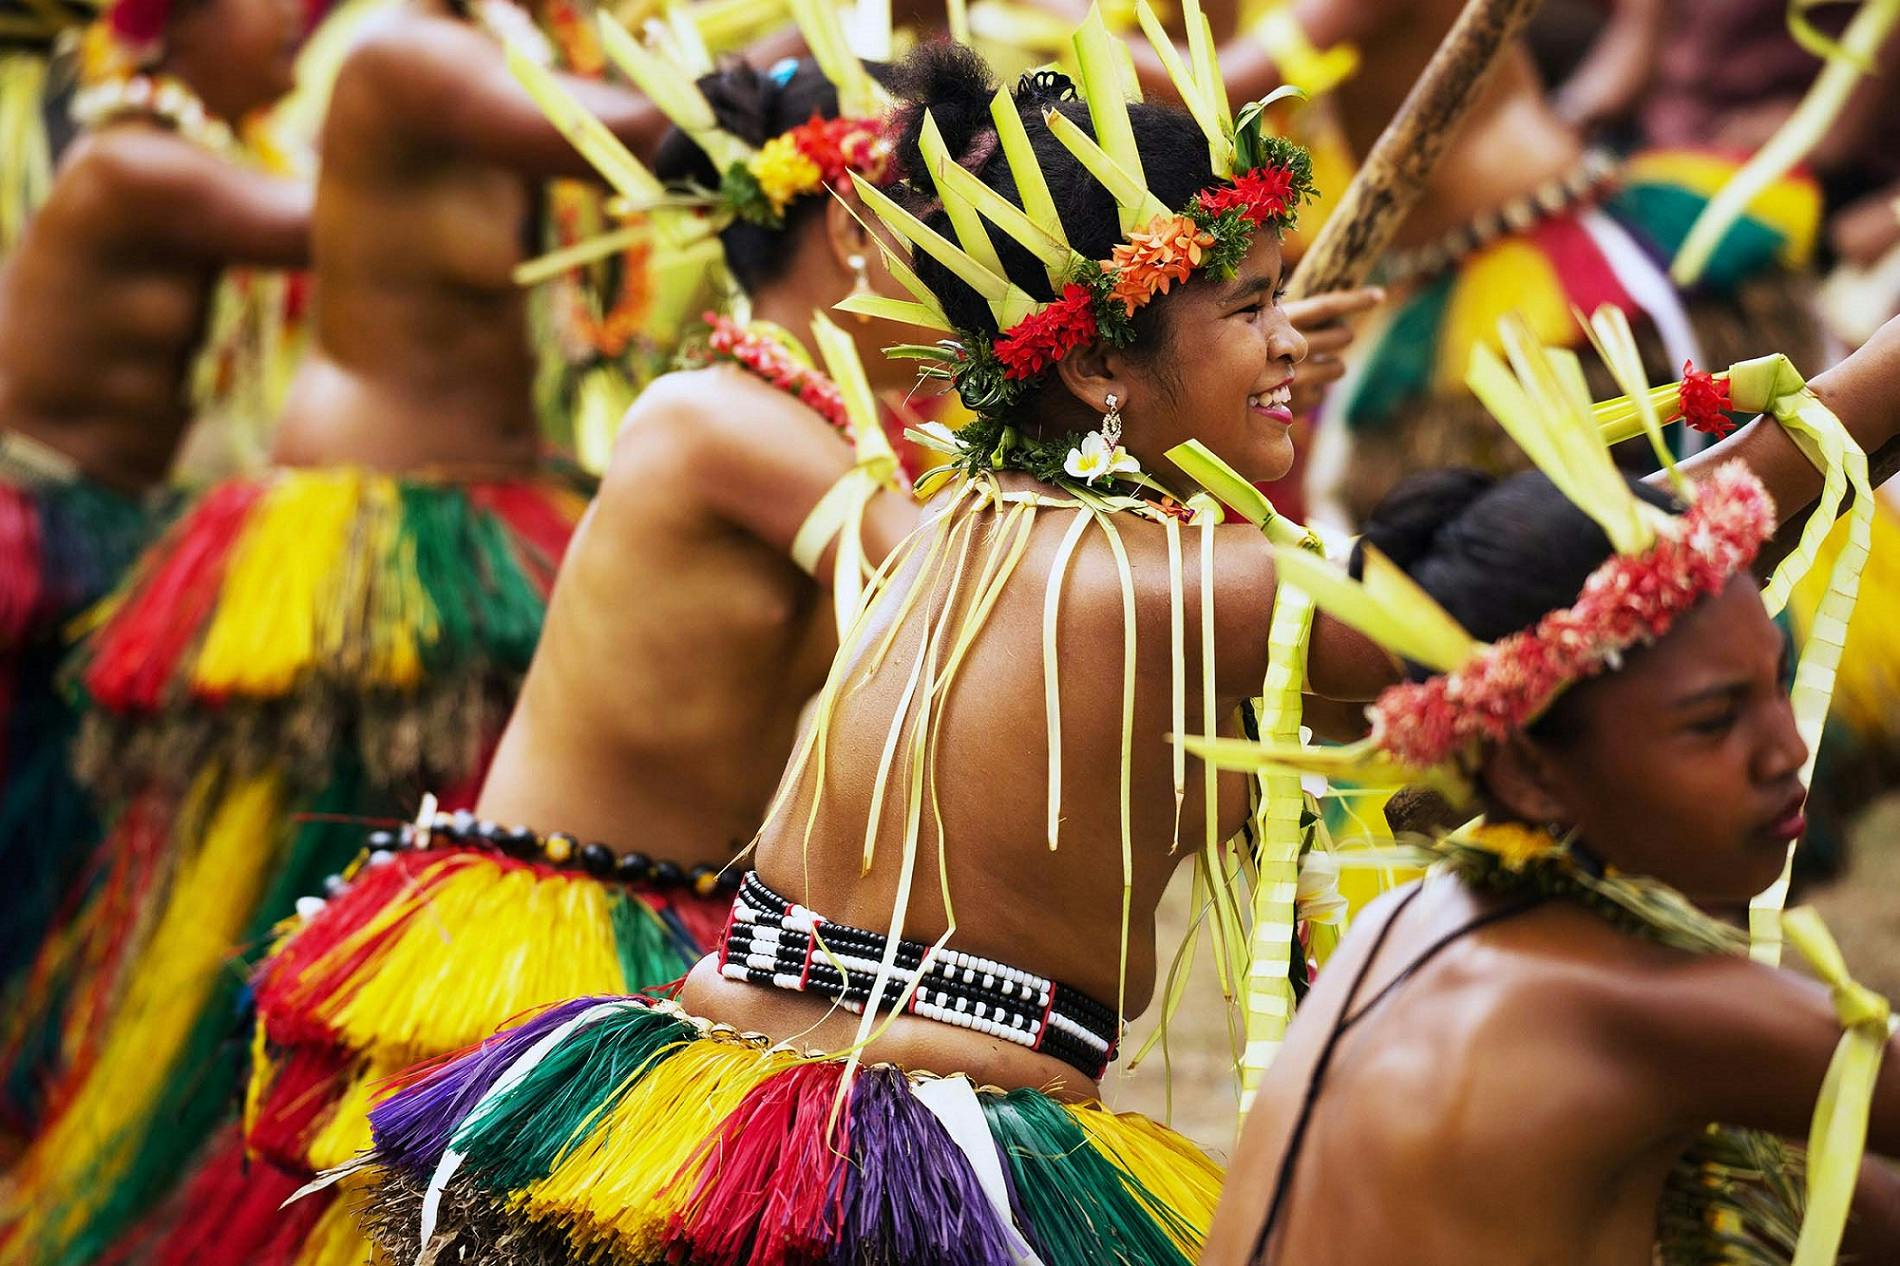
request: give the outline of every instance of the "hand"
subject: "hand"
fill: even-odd
[[[1894,196],[1900,189],[1890,188],[1851,202],[1831,216],[1827,229],[1828,237],[1836,253],[1846,264],[1868,268],[1900,242],[1900,197]]]
[[[1308,341],[1308,356],[1296,367],[1290,407],[1295,416],[1306,415],[1318,407],[1329,385],[1342,377],[1346,369],[1341,355],[1352,342],[1355,334],[1344,319],[1372,308],[1386,298],[1383,288],[1367,287],[1351,290],[1337,291],[1285,303],[1284,310],[1291,323]]]

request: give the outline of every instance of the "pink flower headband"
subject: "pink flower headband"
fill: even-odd
[[[1657,640],[1701,598],[1720,591],[1735,574],[1750,565],[1775,528],[1775,507],[1763,486],[1741,461],[1726,464],[1699,487],[1693,507],[1658,530],[1656,544],[1639,556],[1613,556],[1591,573],[1574,605],[1548,613],[1533,627],[1486,646],[1453,672],[1388,688],[1370,710],[1373,742],[1403,764],[1422,769],[1440,765],[1482,741],[1500,741],[1533,722],[1568,687],[1619,665],[1622,652]]]

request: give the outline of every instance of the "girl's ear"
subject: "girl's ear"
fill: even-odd
[[[1503,807],[1515,818],[1526,823],[1568,825],[1575,817],[1561,795],[1555,754],[1521,734],[1515,734],[1492,750],[1484,762],[1482,774],[1484,786],[1491,799]]]
[[[1106,413],[1109,408],[1108,398],[1115,395],[1117,407],[1126,408],[1130,401],[1128,376],[1122,371],[1120,358],[1108,347],[1098,344],[1072,351],[1057,363],[1056,370],[1062,384],[1086,409],[1098,413]]]

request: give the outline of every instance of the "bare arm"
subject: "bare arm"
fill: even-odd
[[[1554,95],[1553,105],[1561,117],[1583,128],[1625,116],[1634,108],[1653,76],[1666,18],[1664,0],[1612,0],[1610,18],[1568,81]]]
[[[677,444],[684,484],[691,495],[721,518],[789,557],[797,534],[818,502],[850,470],[855,460],[852,447],[823,418],[783,394],[733,369],[719,369],[674,380],[673,387],[649,387],[648,396],[662,389],[662,398],[642,401],[635,409],[655,411],[654,421],[668,428]],[[916,526],[920,512],[910,497],[887,491],[872,498],[864,519],[865,549],[873,561],[880,561]],[[819,562],[815,579],[829,586],[834,551],[829,548]]]
[[[1258,530],[1246,523],[1221,526],[1215,533],[1214,615],[1216,659],[1216,686],[1223,700],[1236,701],[1259,694],[1267,665],[1269,633],[1277,592],[1272,550]],[[1308,652],[1308,691],[1328,699],[1352,702],[1370,700],[1399,677],[1393,657],[1369,639],[1321,612],[1314,614]],[[1199,629],[1200,529],[1182,528],[1189,630]]]
[[[1296,0],[1291,7],[1295,18],[1314,47],[1323,50],[1342,42],[1362,40],[1386,19],[1393,7],[1392,0]],[[1270,52],[1249,31],[1231,33],[1218,47],[1217,57],[1230,97],[1236,104],[1261,98],[1284,82]],[[1128,42],[1144,90],[1172,98],[1173,90],[1160,61],[1144,38],[1133,38]]]
[[[530,177],[595,178],[595,170],[560,133],[508,70],[504,52],[496,41],[463,22],[428,18],[394,22],[363,43],[343,72],[364,91],[352,95],[355,108],[376,111],[378,121],[417,148],[445,148],[498,163]],[[664,117],[641,93],[612,84],[561,75],[562,83],[621,140],[638,154],[650,155],[668,126]]]
[[[288,268],[308,264],[312,190],[306,182],[267,175],[232,163],[183,138],[159,130],[120,128],[94,139],[91,151],[75,160],[85,162],[85,178],[92,183],[93,203],[110,222],[108,230],[142,253],[157,247],[216,265],[241,264]]]
[[[1672,961],[1628,979],[1623,1037],[1653,1061],[1660,1104],[1685,1129],[1716,1122],[1763,1130],[1788,1138],[1805,1140],[1825,1073],[1842,1031],[1826,989],[1813,980],[1740,957],[1671,955]],[[1869,1151],[1887,1157],[1900,1156],[1900,1042],[1889,1041],[1874,1093],[1868,1139]]]
[[[1867,344],[1839,364],[1811,380],[1812,390],[1833,410],[1864,450],[1877,455],[1900,436],[1900,318],[1888,321]],[[1742,458],[1767,487],[1785,523],[1803,514],[1819,495],[1823,477],[1775,421],[1765,417],[1754,420],[1733,435],[1683,463],[1684,471],[1701,478],[1725,461]]]

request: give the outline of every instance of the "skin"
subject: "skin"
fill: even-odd
[[[1456,139],[1437,164],[1417,205],[1393,240],[1398,249],[1430,241],[1477,216],[1574,169],[1584,153],[1583,138],[1550,107],[1527,50],[1517,44],[1503,52],[1486,80]],[[1463,0],[1295,0],[1289,8],[1314,45],[1322,49],[1349,40],[1362,54],[1359,72],[1328,95],[1354,151],[1365,155],[1394,115],[1465,5]],[[1267,51],[1253,37],[1241,32],[1223,41],[1217,54],[1231,99],[1237,103],[1262,97],[1283,81]],[[1174,93],[1157,57],[1143,39],[1129,42],[1146,90],[1169,97]]]
[[[1668,1172],[1705,1123],[1716,1121],[1802,1138],[1840,1031],[1826,992],[1811,980],[1738,957],[1695,955],[1639,941],[1570,903],[1551,902],[1458,940],[1385,1000],[1339,1045],[1267,1260],[1314,1264],[1396,1260],[1419,1263],[1524,1262],[1632,1266],[1650,1262],[1658,1202]],[[1549,743],[1520,738],[1490,753],[1484,771],[1492,815],[1575,830],[1586,848],[1619,869],[1664,879],[1710,910],[1734,909],[1779,874],[1788,839],[1800,830],[1802,744],[1780,678],[1784,641],[1764,614],[1751,578],[1743,576],[1685,616],[1661,641],[1628,657],[1624,671],[1577,687],[1567,700],[1566,737]],[[1202,1261],[1223,1266],[1248,1262],[1315,1059],[1396,900],[1387,896],[1364,914],[1298,1014],[1247,1124]],[[1448,877],[1428,880],[1393,928],[1353,1005],[1356,1011],[1439,938],[1498,904]],[[1858,1249],[1884,1261],[1900,1244],[1888,1171],[1871,1166],[1863,1180]],[[1869,1144],[1876,1153],[1900,1155],[1900,1066],[1890,1052],[1876,1091]]]
[[[1117,999],[1122,875],[1118,781],[1121,703],[1122,592],[1110,549],[1097,533],[1087,535],[1071,566],[1060,615],[1064,774],[1061,846],[1051,854],[1045,832],[1047,753],[1040,643],[1046,576],[1070,516],[1039,515],[1020,568],[1005,585],[946,702],[935,777],[945,833],[957,843],[946,867],[957,918],[954,945],[1058,979],[1105,1000]],[[1168,334],[1160,357],[1099,348],[1070,354],[1035,424],[1051,433],[1097,426],[1110,392],[1122,402],[1125,448],[1179,490],[1193,487],[1162,456],[1179,441],[1198,436],[1250,478],[1267,482],[1283,473],[1293,457],[1285,420],[1248,407],[1248,398],[1286,382],[1307,347],[1275,300],[1283,269],[1277,242],[1258,241],[1230,284],[1199,277],[1167,298]],[[914,610],[891,658],[842,699],[829,734],[828,784],[807,851],[802,832],[814,790],[808,775],[760,836],[756,862],[767,884],[839,922],[888,929],[898,884],[902,830],[895,792],[886,803],[872,866],[860,875],[866,821],[883,743],[908,675],[921,622]],[[1116,520],[1135,576],[1136,630],[1132,880],[1126,1009],[1141,1012],[1155,980],[1154,911],[1171,873],[1203,838],[1202,769],[1190,760],[1177,853],[1171,767],[1168,566],[1163,528],[1125,515]],[[1241,523],[1216,530],[1216,714],[1226,716],[1262,682],[1273,588],[1272,555],[1258,531]],[[1093,1084],[1062,1061],[977,1034],[914,1018],[900,1018],[872,1046],[867,1056],[1005,1086],[1045,1086],[1065,1095],[1093,1094]],[[724,980],[707,959],[690,977],[681,1001],[697,1014],[824,1048],[849,1046],[858,1020],[817,998]],[[1313,634],[1313,685],[1348,698],[1370,696],[1390,675],[1384,656],[1357,636],[1321,617]],[[937,883],[938,835],[926,815],[904,936],[931,942],[948,926]],[[1219,786],[1219,831],[1237,830],[1247,809],[1243,781],[1224,775]],[[920,574],[915,565],[900,574],[872,617],[878,633]],[[1198,550],[1185,559],[1188,628],[1200,627]],[[1198,643],[1191,638],[1187,669],[1189,716],[1200,715]],[[1174,372],[1181,348],[1193,348],[1193,373]],[[1027,477],[1011,476],[1005,486],[1033,487]]]
[[[569,547],[533,662],[476,808],[486,818],[567,832],[659,858],[724,865],[755,831],[792,751],[800,710],[821,685],[837,645],[829,553],[814,577],[792,563],[791,544],[810,510],[855,461],[850,446],[815,412],[741,368],[717,365],[664,377],[647,389],[625,418],[603,486]],[[864,256],[873,289],[897,294],[856,218],[835,202],[790,234],[788,270],[753,296],[754,315],[793,330],[810,349],[812,308],[841,301],[856,281],[853,257]],[[887,325],[840,315],[841,327],[854,335],[875,391],[900,392],[911,374],[876,351],[898,335]],[[873,500],[865,519],[866,553],[880,560],[918,521],[913,499],[887,491]]]
[[[77,140],[64,156],[53,189],[0,274],[0,425],[55,448],[99,482],[135,493],[164,480],[190,417],[187,383],[220,272],[230,266],[296,267],[308,260],[311,195],[307,186],[242,168],[181,137],[156,118],[128,115]],[[233,123],[290,91],[302,7],[290,0],[203,0],[176,13],[166,29],[164,54],[152,69],[182,79],[222,118]]]
[[[936,813],[923,815],[904,936],[930,943],[951,925],[937,879],[952,886],[956,946],[1065,982],[1137,1016],[1152,995],[1156,971],[1154,910],[1177,863],[1171,772],[1168,565],[1163,529],[1131,518],[1118,523],[1132,572],[1135,628],[1129,875],[1125,892],[1120,843],[1119,785],[1123,592],[1108,545],[1091,532],[1075,555],[1059,614],[1064,767],[1060,849],[1046,843],[1047,747],[1040,646],[1046,579],[1068,516],[1049,514],[1034,524],[1021,565],[1000,589],[983,633],[969,645],[956,687],[943,702],[932,785],[945,839],[955,839],[955,859],[941,857]],[[1283,268],[1277,243],[1257,242],[1231,283],[1200,276],[1165,299],[1167,349],[1193,348],[1193,374],[1180,375],[1173,360],[1099,347],[1073,353],[1057,367],[1065,392],[1047,392],[1029,427],[1071,430],[1095,425],[1110,390],[1123,403],[1125,448],[1178,488],[1188,483],[1161,456],[1178,441],[1197,435],[1254,481],[1277,479],[1292,458],[1284,422],[1249,407],[1249,399],[1285,381],[1307,349],[1275,301]],[[757,867],[768,885],[838,922],[889,930],[902,867],[900,794],[866,832],[885,737],[899,709],[927,610],[946,600],[969,601],[936,577],[928,602],[917,603],[893,637],[894,654],[858,678],[840,700],[830,731],[825,795],[812,813],[816,781],[809,769],[758,837]],[[1250,526],[1219,528],[1214,573],[1215,716],[1224,717],[1262,681],[1274,582],[1272,554]],[[1096,1086],[1062,1061],[983,1035],[904,1015],[879,1026],[866,1057],[1007,1087],[1040,1086],[1061,1095],[1089,1096]],[[710,958],[690,973],[681,1001],[696,1013],[785,1040],[836,1050],[854,1042],[858,1020],[817,998],[723,979]],[[1893,438],[1899,425],[1900,325],[1892,325],[1813,386],[1870,452]],[[1775,423],[1757,420],[1687,465],[1695,477],[1734,457],[1746,460],[1782,507],[1806,506],[1820,491],[1820,477]],[[1394,666],[1371,644],[1322,615],[1310,635],[1309,689],[1332,699],[1366,699],[1393,678]],[[924,569],[913,559],[872,613],[869,639],[878,638]],[[1246,811],[1241,779],[1220,777],[1216,834],[1228,838]],[[1186,628],[1200,628],[1198,552],[1185,551]],[[1181,808],[1178,840],[1202,840],[1206,815],[1191,793]],[[1200,715],[1198,643],[1187,639],[1187,715]],[[1204,772],[1190,759],[1186,786],[1199,788]],[[961,755],[1005,751],[1008,761],[961,759]],[[1126,972],[1121,956],[1123,899],[1127,899]],[[1010,476],[1004,486],[1034,487],[1026,477]]]
[[[514,81],[498,43],[433,0],[419,0],[376,21],[364,34],[339,73],[321,139],[324,161],[317,191],[314,232],[316,278],[313,347],[292,384],[274,455],[287,464],[344,463],[393,470],[439,468],[516,470],[532,464],[538,447],[532,393],[534,362],[526,332],[526,297],[510,273],[524,259],[539,183],[556,176],[587,177],[592,170]],[[570,79],[566,85],[635,152],[650,152],[665,124],[645,98],[613,85]]]

